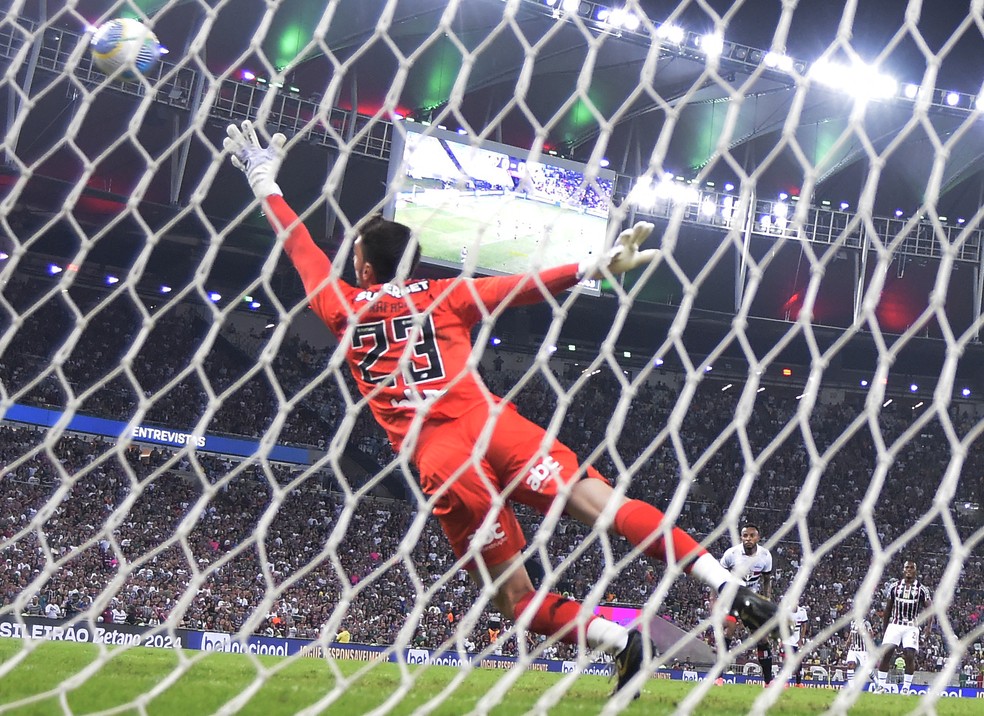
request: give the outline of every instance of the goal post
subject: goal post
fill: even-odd
[[[321,290],[338,296],[354,279],[355,241],[366,217],[378,213],[413,226],[426,280],[524,273],[543,295],[536,305],[483,311],[469,360],[488,388],[573,450],[626,497],[647,501],[665,512],[660,538],[679,525],[718,558],[754,524],[772,557],[771,595],[780,606],[782,638],[773,642],[777,680],[834,687],[833,712],[866,706],[884,653],[882,615],[910,560],[933,597],[903,619],[921,632],[914,662],[888,676],[926,696],[981,696],[983,623],[981,330],[984,289],[979,163],[984,141],[980,80],[965,70],[982,43],[982,4],[935,16],[913,0],[876,19],[852,2],[836,3],[837,19],[794,1],[768,12],[755,3],[603,4],[588,0],[454,0],[209,3],[69,0],[62,4],[16,1],[0,22],[0,419],[0,678],[13,683],[48,657],[46,641],[89,642],[93,649],[56,679],[0,692],[0,710],[56,702],[65,712],[143,710],[159,700],[197,698],[187,685],[213,652],[238,652],[247,665],[208,698],[214,711],[232,714],[316,662],[318,685],[280,706],[292,712],[546,711],[583,697],[612,714],[630,702],[627,690],[607,701],[611,657],[531,630],[532,617],[499,614],[493,576],[480,563],[476,585],[463,568],[500,534],[501,494],[458,559],[432,513],[444,494],[425,495],[411,448],[392,449],[344,359],[351,341],[381,340],[354,310],[341,343],[320,322],[283,249],[292,226],[277,234],[223,145],[227,125],[253,121],[264,148],[278,131],[287,137],[278,181],[286,201],[335,263]],[[758,683],[762,662],[746,628],[727,638],[726,605],[688,575],[678,553],[656,562],[614,532],[615,502],[588,528],[564,514],[570,486],[544,514],[517,506],[537,610],[552,591],[584,604],[575,621],[582,628],[597,615],[642,631],[648,641],[644,669],[660,679],[695,681],[679,709],[698,709],[718,681]],[[167,51],[151,70],[128,81],[101,75],[87,48],[95,27],[121,15],[150,25]],[[653,221],[654,263],[550,296],[538,270],[596,258],[637,221]],[[105,688],[139,647],[167,650],[174,657],[140,688]],[[426,316],[414,315],[406,325],[400,374],[427,373]],[[466,466],[482,468],[494,424],[509,407],[496,404]],[[533,697],[516,696],[529,671],[556,672]],[[783,695],[778,687],[753,696],[760,713]],[[796,650],[788,618],[807,609]],[[662,681],[645,684],[642,699],[654,698]],[[524,469],[546,458],[546,441]]]

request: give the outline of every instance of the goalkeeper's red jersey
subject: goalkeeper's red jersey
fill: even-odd
[[[427,409],[426,419],[453,419],[493,399],[476,372],[466,365],[472,351],[471,328],[500,304],[521,305],[543,301],[546,292],[557,293],[577,283],[577,264],[553,268],[534,274],[471,279],[431,279],[409,280],[402,286],[386,284],[363,289],[337,279],[327,283],[332,264],[281,195],[267,196],[268,217],[275,230],[290,229],[284,248],[301,278],[313,309],[346,348],[346,359],[361,393],[365,396],[376,419],[386,431],[393,446],[399,450],[417,411]]]

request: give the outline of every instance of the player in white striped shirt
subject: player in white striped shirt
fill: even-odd
[[[932,605],[931,595],[928,588],[916,579],[917,567],[915,560],[906,560],[903,567],[903,579],[890,587],[884,617],[882,647],[888,646],[877,671],[877,682],[880,690],[887,690],[887,673],[897,648],[901,646],[905,664],[903,680],[902,693],[909,693],[915,669],[915,659],[919,644],[919,627],[917,623],[921,613]],[[923,625],[924,637],[928,638],[932,623],[931,616]]]
[[[863,682],[866,678],[865,664],[868,663],[867,641],[872,639],[873,631],[871,623],[867,618],[861,617],[852,620],[848,640],[848,651],[845,661],[847,665],[847,681],[854,681],[856,677]],[[856,674],[857,667],[862,667],[861,672]]]

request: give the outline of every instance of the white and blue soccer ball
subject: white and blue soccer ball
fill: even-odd
[[[119,18],[106,22],[97,29],[91,40],[91,53],[95,66],[104,74],[127,80],[136,80],[140,74],[145,75],[153,69],[159,61],[163,48],[152,30],[138,20],[127,18]]]

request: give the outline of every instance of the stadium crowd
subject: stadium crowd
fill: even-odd
[[[257,633],[317,638],[343,598],[352,601],[341,623],[357,643],[392,644],[411,617],[412,645],[435,647],[451,639],[479,595],[455,562],[434,519],[414,533],[415,504],[406,500],[350,495],[329,488],[345,483],[345,476],[160,448],[118,447],[95,438],[65,434],[50,453],[43,448],[45,431],[8,425],[0,426],[0,532],[5,543],[0,568],[0,599],[6,610],[17,601],[23,613],[61,618],[96,608],[102,620],[154,625],[170,618],[182,627],[235,632],[245,625]],[[812,634],[845,617],[877,550],[889,550],[892,558],[881,582],[900,576],[901,558],[912,555],[920,564],[920,578],[934,590],[951,557],[954,539],[968,540],[980,517],[933,506],[953,449],[938,416],[928,421],[896,450],[882,487],[874,479],[880,453],[913,425],[914,411],[883,409],[873,423],[861,421],[862,395],[834,404],[819,403],[801,420],[794,391],[771,389],[759,395],[741,435],[761,460],[741,518],[758,523],[776,558],[775,593],[781,595],[799,568],[811,575],[800,601],[808,607]],[[256,438],[277,421],[280,388],[290,399],[315,375],[318,386],[291,404],[277,441],[324,448],[336,433],[356,394],[339,370],[324,370],[328,357],[291,336],[268,367],[226,335],[214,336],[193,312],[162,312],[145,335],[137,309],[121,294],[78,291],[71,297],[91,319],[61,364],[64,380],[52,368],[52,357],[72,326],[71,310],[52,300],[23,323],[0,360],[0,381],[17,402],[65,408],[71,396],[81,396],[79,411],[124,420],[144,406],[143,422]],[[585,380],[568,405],[559,436],[582,457],[592,455],[603,475],[619,475],[610,449],[628,466],[643,455],[628,494],[665,506],[680,488],[688,491],[678,523],[697,535],[717,535],[710,548],[718,555],[732,542],[733,533],[719,529],[747,468],[734,424],[738,393],[709,378],[702,383],[677,430],[663,430],[679,396],[669,385],[651,382],[639,387],[623,423],[646,428],[618,431],[603,451],[622,393],[615,375],[604,371]],[[616,573],[606,570],[603,545],[573,521],[562,521],[553,532],[548,548],[554,567],[588,538],[594,541],[561,573],[556,589],[580,598],[604,581],[607,602],[644,604],[665,573],[662,566],[637,557]],[[522,384],[515,401],[523,414],[546,426],[558,408],[556,391],[526,356],[509,356],[508,365],[486,372],[487,383],[498,394]],[[969,551],[956,591],[934,597],[958,637],[979,629],[984,615],[984,570],[979,546]],[[689,631],[710,615],[707,594],[695,581],[677,580],[659,608],[660,616]],[[982,474],[984,450],[973,440],[965,456],[954,500],[981,504]],[[362,410],[348,440],[383,466],[394,457],[372,419]],[[918,656],[920,669],[937,670],[951,651],[939,622]],[[811,650],[806,662],[836,665],[845,653],[846,628]],[[473,648],[485,648],[493,633],[486,608],[466,636]],[[802,433],[807,432],[818,456],[837,443],[814,482]],[[856,517],[862,500],[873,496],[875,535]],[[967,436],[977,418],[950,413],[956,436]],[[680,481],[681,458],[692,465],[705,457],[693,481]],[[519,509],[528,536],[534,534],[541,518]],[[559,370],[550,379],[568,387],[581,373]],[[879,627],[884,595],[876,592],[871,622]],[[503,638],[494,648],[514,653],[516,641]],[[210,393],[223,396],[222,407],[212,412]],[[399,550],[408,535],[416,535],[410,553]],[[627,554],[625,543],[612,544],[617,558]],[[907,533],[924,514],[931,518],[912,534]],[[201,372],[188,367],[199,354]]]

